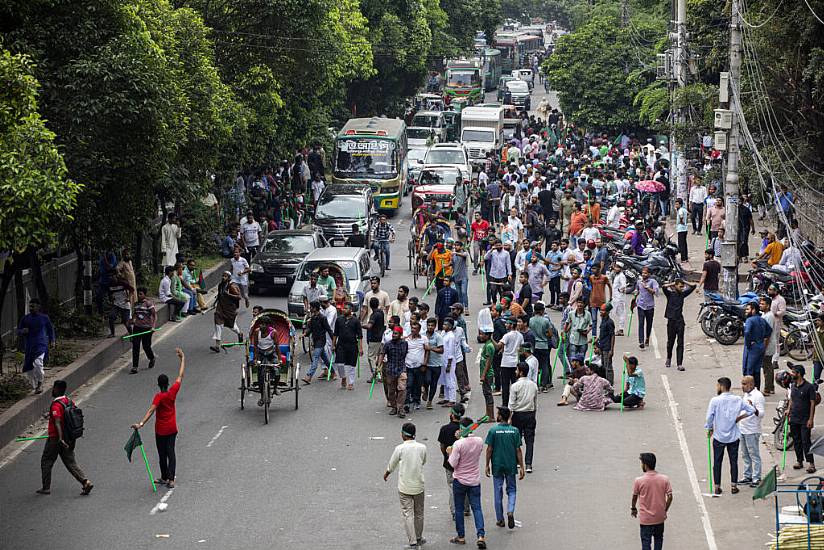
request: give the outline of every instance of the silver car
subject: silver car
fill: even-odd
[[[288,295],[288,312],[290,317],[294,319],[302,319],[305,313],[305,307],[303,301],[303,288],[309,284],[309,274],[326,265],[335,264],[345,273],[349,284],[348,293],[353,304],[353,310],[356,314],[362,305],[363,297],[370,287],[369,278],[380,273],[376,262],[371,258],[368,250],[363,248],[345,247],[329,247],[315,250],[308,254],[298,270],[297,275]]]

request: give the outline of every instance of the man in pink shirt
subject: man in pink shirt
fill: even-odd
[[[465,544],[464,508],[465,504],[465,499],[468,495],[478,538],[476,546],[480,549],[486,549],[484,523],[481,505],[480,472],[480,460],[483,449],[483,440],[471,433],[461,438],[460,431],[455,435],[458,439],[448,451],[449,457],[448,461],[453,469],[453,491],[455,507],[455,517],[457,536],[449,541],[454,544]],[[473,424],[473,420],[465,416],[460,423],[464,432]]]
[[[641,453],[640,458],[643,474],[634,481],[631,511],[631,516],[639,518],[642,550],[652,550],[652,543],[654,538],[654,550],[662,550],[663,544],[664,523],[666,519],[668,510],[672,502],[672,490],[668,476],[655,472],[656,458],[653,453]]]

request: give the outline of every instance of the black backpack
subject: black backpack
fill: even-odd
[[[69,399],[67,404],[61,400],[57,401],[63,406],[63,426],[64,438],[69,441],[75,440],[83,436],[84,428],[84,417],[82,409],[76,406],[74,402]]]

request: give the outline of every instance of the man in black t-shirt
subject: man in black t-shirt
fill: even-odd
[[[719,288],[719,279],[721,268],[720,263],[714,259],[714,251],[708,248],[705,252],[705,262],[703,265],[701,278],[698,284],[698,288],[702,288],[706,291],[714,292],[718,292]]]
[[[362,248],[366,248],[367,243],[366,236],[360,232],[359,224],[356,223],[351,225],[352,233],[346,240],[344,244],[348,247]]]
[[[337,317],[335,325],[333,338],[334,360],[338,368],[338,372],[341,378],[341,386],[353,391],[354,386],[358,356],[362,355],[362,347],[361,343],[362,329],[360,322],[353,316],[351,303],[347,303],[344,307],[344,315]]]
[[[790,392],[790,402],[788,408],[789,426],[793,439],[793,443],[797,461],[793,466],[793,469],[802,469],[805,458],[810,466],[805,470],[811,474],[816,472],[813,455],[811,451],[811,431],[814,425],[815,404],[817,389],[804,379],[805,370],[803,366],[798,364],[790,366],[794,377]]]
[[[377,360],[381,347],[382,339],[386,328],[384,311],[380,306],[380,300],[373,296],[369,301],[369,306],[371,313],[365,326],[366,332],[367,352],[369,365],[371,373],[368,383],[371,383],[377,371]]]
[[[449,422],[440,428],[438,440],[443,457],[443,466],[445,470],[449,496],[449,506],[454,522],[454,501],[452,487],[453,483],[453,470],[448,460],[449,456],[447,449],[453,445],[457,439],[456,436],[457,431],[461,429],[460,421],[465,412],[464,404],[457,403],[449,409]],[[469,511],[469,508],[464,509]]]

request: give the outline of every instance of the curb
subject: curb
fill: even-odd
[[[66,381],[70,390],[78,388],[128,351],[120,338],[106,338],[64,368],[61,373],[61,378]],[[0,448],[4,447],[30,426],[42,418],[45,411],[47,411],[52,400],[50,392],[46,388],[42,394],[25,397],[16,403],[0,416]],[[204,272],[204,278],[208,289],[216,286],[223,271],[227,269],[227,263],[223,262]],[[168,307],[164,304],[157,304],[157,328],[168,323]]]

